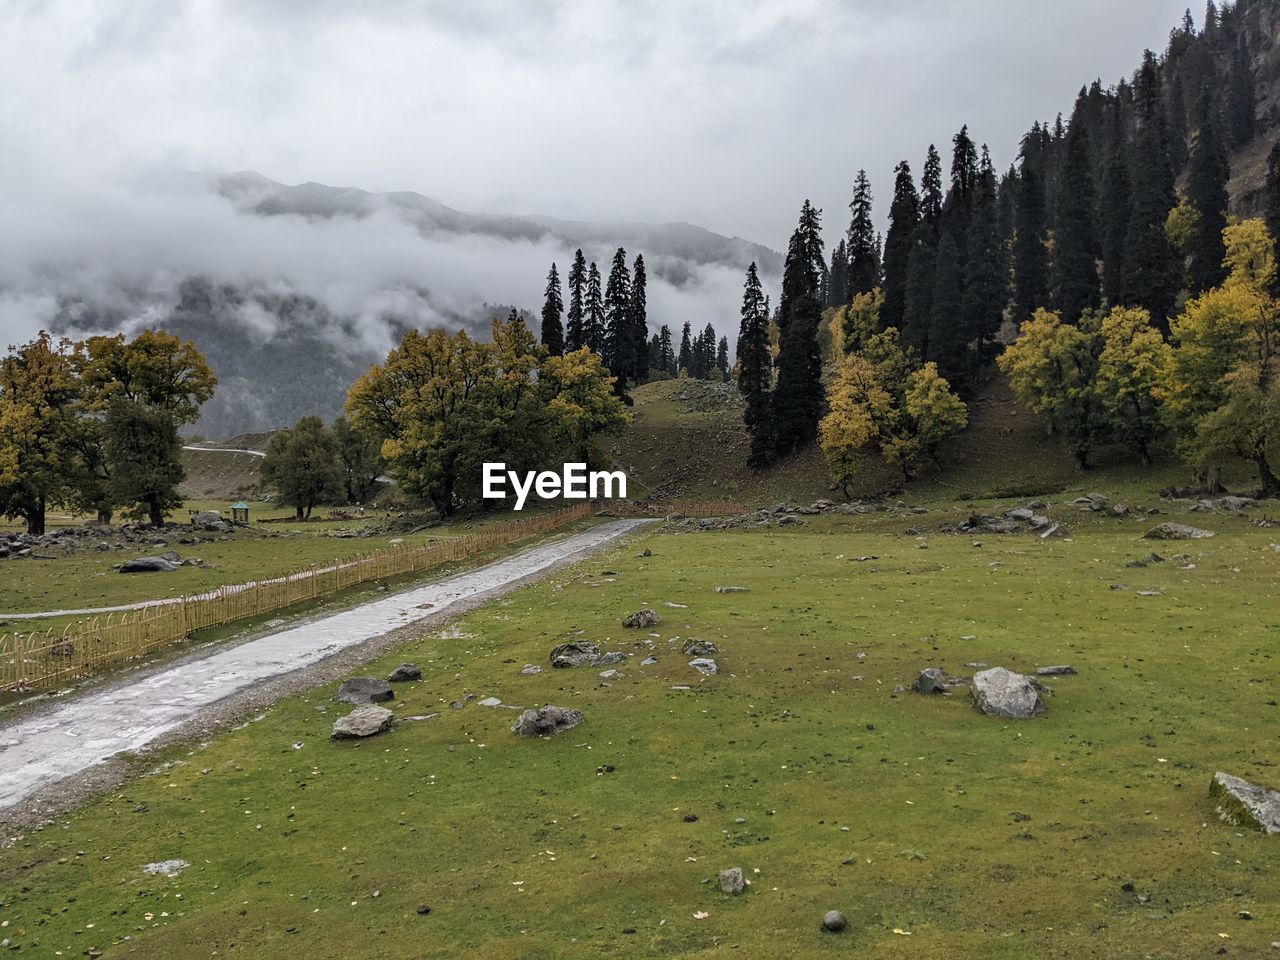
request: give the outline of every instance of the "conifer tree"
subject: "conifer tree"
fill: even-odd
[[[1242,146],[1252,141],[1256,132],[1256,101],[1254,83],[1246,45],[1242,42],[1236,46],[1232,59],[1228,84],[1227,115],[1231,142],[1236,146]]]
[[[1263,218],[1272,241],[1275,262],[1280,265],[1280,142],[1276,142],[1268,155]],[[1270,290],[1273,297],[1280,297],[1280,270],[1275,270],[1270,280]]]
[[[1100,208],[1100,240],[1103,268],[1103,292],[1108,305],[1114,306],[1122,302],[1125,255],[1125,243],[1131,211],[1131,188],[1127,146],[1121,134],[1106,165]]]
[[[958,385],[968,371],[968,364],[965,355],[966,344],[963,327],[960,250],[949,232],[944,231],[939,242],[934,275],[934,290],[931,302],[931,323],[928,344],[929,353],[924,359],[928,361],[936,361],[940,372],[950,383]]]
[[[929,333],[932,322],[932,298],[934,287],[934,274],[942,213],[941,160],[935,147],[931,144],[928,151],[921,179],[920,218],[912,235],[907,271],[902,336],[907,346],[915,348],[922,356],[927,349]]]
[[[818,268],[822,261],[821,212],[806,200],[803,206],[799,224],[791,239],[785,263],[780,308],[780,344],[777,382],[772,398],[775,437],[774,454],[779,457],[787,455],[815,437],[824,402],[821,380],[821,359],[817,339],[821,316]]]
[[[854,296],[869,292],[879,285],[879,246],[875,230],[873,215],[873,196],[865,170],[859,170],[855,183],[853,198],[850,204],[851,220],[847,233],[846,252],[848,267],[847,289],[841,304],[851,301]]]
[[[989,347],[1001,325],[1008,296],[1008,266],[1006,253],[999,234],[996,179],[986,150],[973,202],[973,211],[966,244],[968,258],[964,266],[962,308],[964,342],[973,344],[970,376],[966,378],[971,384],[977,371],[989,358]]]
[[[568,278],[570,297],[565,338],[565,352],[571,352],[580,348],[588,343],[584,309],[584,290],[587,278],[586,263],[582,250],[578,249],[575,253],[573,263]]]
[[[655,366],[657,370],[661,371],[672,377],[676,376],[678,372],[677,362],[673,349],[670,327],[663,323],[657,335],[658,341],[658,361]]]
[[[692,359],[692,350],[691,327],[689,321],[685,321],[683,327],[681,340],[678,357],[678,370],[684,370],[688,372],[692,375],[691,365]]]
[[[1079,101],[1067,137],[1064,160],[1059,177],[1054,237],[1053,306],[1067,322],[1075,322],[1085,310],[1096,307],[1100,301],[1094,219],[1095,213],[1095,193],[1093,172],[1090,167],[1089,138]]]
[[[630,275],[624,248],[619,247],[614,254],[604,296],[604,307],[606,326],[603,360],[616,379],[616,386],[621,390],[633,376],[636,365],[634,334],[631,318],[631,302]]]
[[[1045,246],[1045,201],[1043,185],[1035,167],[1024,161],[1018,179],[1016,229],[1013,251],[1015,321],[1021,322],[1047,303],[1047,254]]]
[[[629,307],[629,324],[637,362],[629,374],[634,383],[641,383],[647,379],[651,365],[648,361],[645,346],[649,338],[649,332],[647,314],[647,273],[643,256],[638,254],[634,261],[631,279],[631,293]]]
[[[940,155],[932,143],[928,149],[922,175],[920,212],[921,218],[935,223],[940,219],[943,199],[942,188],[942,169]]]
[[[1220,285],[1227,275],[1222,262],[1226,254],[1223,238],[1229,201],[1227,187],[1230,171],[1227,155],[1219,138],[1207,92],[1199,105],[1200,121],[1193,139],[1187,188],[1187,198],[1197,214],[1189,246],[1188,283],[1189,293],[1193,296]]]
[[[894,194],[889,213],[890,224],[884,247],[883,289],[884,301],[881,311],[881,324],[885,327],[903,328],[903,317],[905,310],[909,265],[914,233],[920,218],[920,200],[907,161],[901,161],[895,168]]]
[[[560,280],[556,265],[553,261],[548,275],[541,321],[541,341],[551,355],[560,355],[564,353],[564,335],[562,316],[564,311]]]
[[[826,305],[830,307],[842,305],[849,300],[849,275],[846,242],[842,237],[838,242],[832,253],[829,275],[827,295],[824,301]]]
[[[729,363],[728,344],[727,337],[721,337],[717,346],[716,359],[716,367],[720,374],[721,382],[727,383],[729,378]]]
[[[586,344],[594,352],[603,356],[606,344],[607,329],[601,287],[601,277],[596,263],[592,261],[589,266],[585,304],[584,335]]]

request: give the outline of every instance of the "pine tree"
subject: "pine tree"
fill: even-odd
[[[721,382],[727,383],[729,379],[729,365],[728,342],[726,337],[721,337],[718,344],[716,355],[716,367],[720,374]]]
[[[1236,146],[1243,146],[1252,141],[1256,132],[1256,102],[1254,84],[1246,45],[1240,42],[1233,53],[1228,84],[1227,114],[1231,142]]]
[[[934,287],[934,273],[942,212],[941,161],[936,148],[931,144],[928,150],[922,175],[920,197],[920,218],[911,236],[911,250],[908,260],[904,306],[901,331],[904,342],[923,355],[928,348],[928,339],[932,321],[932,298]]]
[[[824,302],[829,307],[838,307],[849,301],[849,275],[846,242],[842,237],[838,242],[832,253],[827,293]]]
[[[673,349],[671,332],[669,326],[663,324],[660,328],[658,335],[659,348],[657,369],[673,377],[678,374],[677,360]]]
[[[556,265],[553,261],[548,275],[541,321],[541,341],[551,355],[560,355],[564,353],[564,335],[562,316],[564,311],[560,280]]]
[[[578,249],[575,253],[573,264],[569,273],[568,282],[570,294],[570,305],[568,310],[565,346],[567,353],[576,350],[589,343],[585,322],[584,305],[584,289],[587,277],[586,264],[582,250]]]
[[[1263,217],[1272,240],[1276,263],[1280,263],[1280,142],[1276,142],[1268,156]],[[1272,295],[1280,298],[1280,270],[1276,270],[1272,282]]]
[[[1100,240],[1103,268],[1103,293],[1108,305],[1113,306],[1122,303],[1124,267],[1126,253],[1125,243],[1131,212],[1131,188],[1127,146],[1121,133],[1105,168],[1100,210]]]
[[[1226,254],[1223,238],[1229,201],[1227,187],[1230,171],[1228,159],[1217,132],[1207,91],[1199,107],[1200,123],[1193,139],[1187,188],[1187,198],[1197,213],[1190,243],[1188,273],[1189,293],[1193,296],[1220,285],[1227,275],[1222,262]]]
[[[1014,293],[1014,319],[1019,323],[1029,318],[1036,309],[1044,306],[1047,301],[1047,253],[1045,245],[1046,220],[1044,188],[1036,168],[1024,162],[1018,181],[1016,220],[1016,232],[1013,247]]]
[[[637,384],[647,380],[652,365],[648,360],[645,346],[649,338],[649,331],[647,315],[647,273],[643,256],[638,254],[634,260],[631,282],[631,294],[629,306],[629,323],[637,362],[628,375]]]
[[[847,291],[840,304],[850,302],[855,295],[869,292],[879,285],[879,247],[875,231],[873,215],[873,196],[865,170],[859,170],[855,183],[853,198],[850,204],[851,220],[847,234],[846,251],[848,266],[848,276]]]
[[[973,211],[966,244],[968,256],[964,269],[962,308],[964,341],[975,345],[970,359],[972,368],[968,380],[972,382],[978,370],[989,358],[989,348],[1002,323],[1004,309],[1008,299],[1008,266],[1006,252],[999,234],[996,179],[989,158],[984,149],[984,161],[974,196]]]
[[[678,370],[683,370],[692,374],[690,367],[692,359],[692,348],[691,329],[689,321],[684,322],[678,357]]]
[[[1054,237],[1053,306],[1067,322],[1076,322],[1085,310],[1099,306],[1099,289],[1094,219],[1095,213],[1095,191],[1093,173],[1090,166],[1089,138],[1084,122],[1082,104],[1079,100],[1069,130],[1059,182]]]
[[[655,372],[661,370],[661,346],[659,335],[655,333],[649,339],[646,352],[648,369]]]
[[[584,322],[585,344],[602,357],[605,351],[607,331],[601,287],[601,277],[596,263],[592,261],[589,266],[585,307],[586,312]]]
[[[616,387],[624,389],[636,366],[633,328],[631,324],[631,301],[630,278],[625,249],[620,246],[614,254],[604,296],[604,307],[606,322],[604,353],[603,357],[605,364],[616,379]]]
[[[776,456],[786,456],[815,437],[824,402],[824,394],[821,382],[821,358],[817,341],[822,309],[819,297],[819,266],[822,262],[821,211],[805,200],[799,224],[792,236],[784,266],[780,320],[781,340],[778,361],[778,376],[772,399]]]
[[[929,354],[924,359],[937,362],[940,373],[953,385],[958,385],[968,371],[963,323],[962,277],[959,248],[949,232],[943,232],[939,244],[934,273],[934,291],[931,300],[931,322],[928,343]]]
[[[942,169],[940,155],[932,143],[928,149],[922,174],[920,212],[921,218],[936,223],[941,216],[943,198],[942,191]]]
[[[1167,217],[1175,202],[1173,186],[1174,178],[1168,152],[1168,138],[1160,96],[1159,68],[1153,53],[1147,51],[1135,81],[1134,106],[1138,128],[1133,154],[1132,204],[1126,237],[1122,292],[1122,305],[1144,307],[1161,331],[1165,331],[1178,294],[1179,263],[1165,231]]]
[[[905,309],[910,258],[913,247],[913,237],[920,218],[920,200],[907,161],[901,161],[895,168],[894,194],[889,213],[890,224],[884,247],[883,289],[884,301],[881,310],[881,326],[902,329]]]

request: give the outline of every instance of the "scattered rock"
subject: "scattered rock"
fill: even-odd
[[[658,614],[655,610],[648,608],[643,608],[626,617],[623,621],[623,625],[628,628],[649,628],[659,623],[660,619]]]
[[[792,514],[788,514],[780,517],[776,521],[779,526],[801,525],[807,522],[799,516]]]
[[[521,673],[527,675],[534,675],[542,673],[542,667],[534,664],[527,664],[522,668]]]
[[[173,878],[178,876],[181,872],[191,865],[183,859],[171,859],[163,861],[145,864],[142,868],[145,873]]]
[[[500,699],[496,697],[489,697],[478,701],[478,705],[493,708],[505,706]]]
[[[745,891],[746,885],[744,874],[740,867],[733,867],[720,872],[719,878],[719,886],[723,893],[734,895],[739,894]]]
[[[552,649],[550,656],[551,666],[555,668],[573,668],[585,664],[590,665],[595,663],[600,657],[599,647],[589,640],[576,640],[558,645]]]
[[[946,678],[944,671],[938,668],[928,668],[921,671],[912,688],[923,695],[943,691]]]
[[[641,666],[645,666],[654,665],[658,663],[657,657],[650,656],[641,661]]]
[[[683,644],[682,651],[685,655],[695,657],[709,657],[719,652],[719,648],[714,642],[702,640],[690,639]]]
[[[394,714],[384,707],[368,704],[357,708],[345,717],[340,718],[334,722],[331,736],[333,740],[363,738],[375,735],[390,729],[394,722]]]
[[[699,657],[690,661],[688,665],[700,673],[706,675],[716,675],[718,672],[718,665],[714,659],[703,657]]]
[[[415,681],[422,679],[422,671],[419,665],[408,663],[404,663],[395,668],[387,677],[387,682],[391,683]]]
[[[527,737],[549,737],[573,728],[583,722],[585,718],[581,712],[575,709],[567,709],[552,705],[547,705],[537,709],[528,709],[523,712],[512,727],[512,732]]]
[[[714,588],[716,593],[723,594],[743,593],[748,592],[748,588],[737,586],[717,586]]]
[[[834,933],[844,932],[848,925],[847,919],[843,913],[837,910],[832,910],[825,913],[822,919],[822,930]]]
[[[1036,676],[1058,676],[1075,675],[1077,671],[1070,665],[1053,665],[1049,666],[1038,667],[1036,671]]]
[[[973,696],[979,708],[987,715],[1019,719],[1026,719],[1042,715],[1045,711],[1038,686],[1032,678],[1009,671],[1001,666],[976,673],[972,680]]]
[[[1146,557],[1126,562],[1126,567],[1133,568],[1144,568],[1154,563],[1160,563],[1165,561],[1165,558],[1153,552]]]
[[[1221,819],[1233,825],[1255,829],[1269,835],[1280,833],[1280,791],[1260,787],[1242,779],[1222,772],[1217,772],[1209,788],[1209,794]]]
[[[1058,523],[1054,523],[1040,534],[1040,539],[1062,538],[1066,538],[1070,536],[1069,531],[1064,525]]]
[[[392,688],[384,681],[370,677],[358,677],[348,679],[342,683],[334,697],[334,701],[362,705],[391,700],[395,697]]]
[[[134,558],[124,562],[119,568],[119,573],[158,572],[170,572],[179,568],[181,560],[174,561],[162,556],[156,557],[146,557]]]
[[[611,651],[600,656],[594,665],[597,666],[608,666],[624,662],[628,658],[628,654],[620,651]]]
[[[601,679],[610,680],[620,678],[621,674],[614,668],[610,668],[599,673],[598,675]]]
[[[1214,532],[1174,522],[1164,522],[1153,528],[1144,535],[1146,539],[1173,540],[1202,539],[1214,536]]]

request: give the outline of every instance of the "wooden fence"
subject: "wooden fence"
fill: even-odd
[[[512,523],[498,525],[461,537],[445,539],[420,546],[401,546],[380,550],[322,568],[314,567],[271,579],[235,585],[134,610],[73,623],[62,629],[0,635],[0,691],[25,691],[50,686],[106,666],[120,664],[181,640],[195,631],[277,611],[297,603],[331,595],[359,583],[430,570],[445,563],[465,559],[565,526],[591,514],[592,504],[585,502]]]

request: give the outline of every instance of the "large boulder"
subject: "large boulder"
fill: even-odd
[[[560,644],[553,648],[550,654],[550,664],[556,668],[571,668],[583,665],[593,665],[600,659],[600,651],[596,644],[588,640],[576,640]]]
[[[655,610],[647,608],[643,608],[631,614],[623,620],[624,627],[631,628],[648,628],[658,624],[660,619],[658,614]]]
[[[384,707],[368,704],[358,707],[346,716],[340,718],[334,722],[331,735],[332,739],[352,739],[369,737],[390,729],[394,722],[394,714]]]
[[[179,568],[180,562],[175,562],[165,557],[138,557],[124,562],[119,569],[119,573],[158,572],[170,572]]]
[[[420,666],[410,663],[403,663],[395,668],[387,677],[387,683],[406,682],[421,680],[422,676],[422,671]]]
[[[393,690],[385,681],[370,677],[357,677],[346,680],[342,683],[333,699],[338,702],[342,702],[360,705],[371,704],[383,701],[388,701],[394,698]]]
[[[1145,538],[1163,540],[1179,540],[1200,539],[1215,536],[1214,532],[1174,522],[1166,522],[1157,525],[1145,534]]]
[[[572,728],[583,722],[585,718],[581,712],[575,709],[567,709],[552,705],[547,705],[537,709],[528,709],[523,711],[512,727],[512,732],[527,737],[546,737],[556,735]]]
[[[1259,830],[1266,834],[1280,833],[1280,791],[1260,787],[1242,779],[1222,772],[1217,772],[1208,790],[1221,819],[1234,825]]]
[[[980,709],[987,715],[1019,719],[1026,719],[1042,715],[1045,711],[1038,684],[1030,677],[1015,673],[1001,667],[996,667],[976,673],[971,681],[974,699]]]

